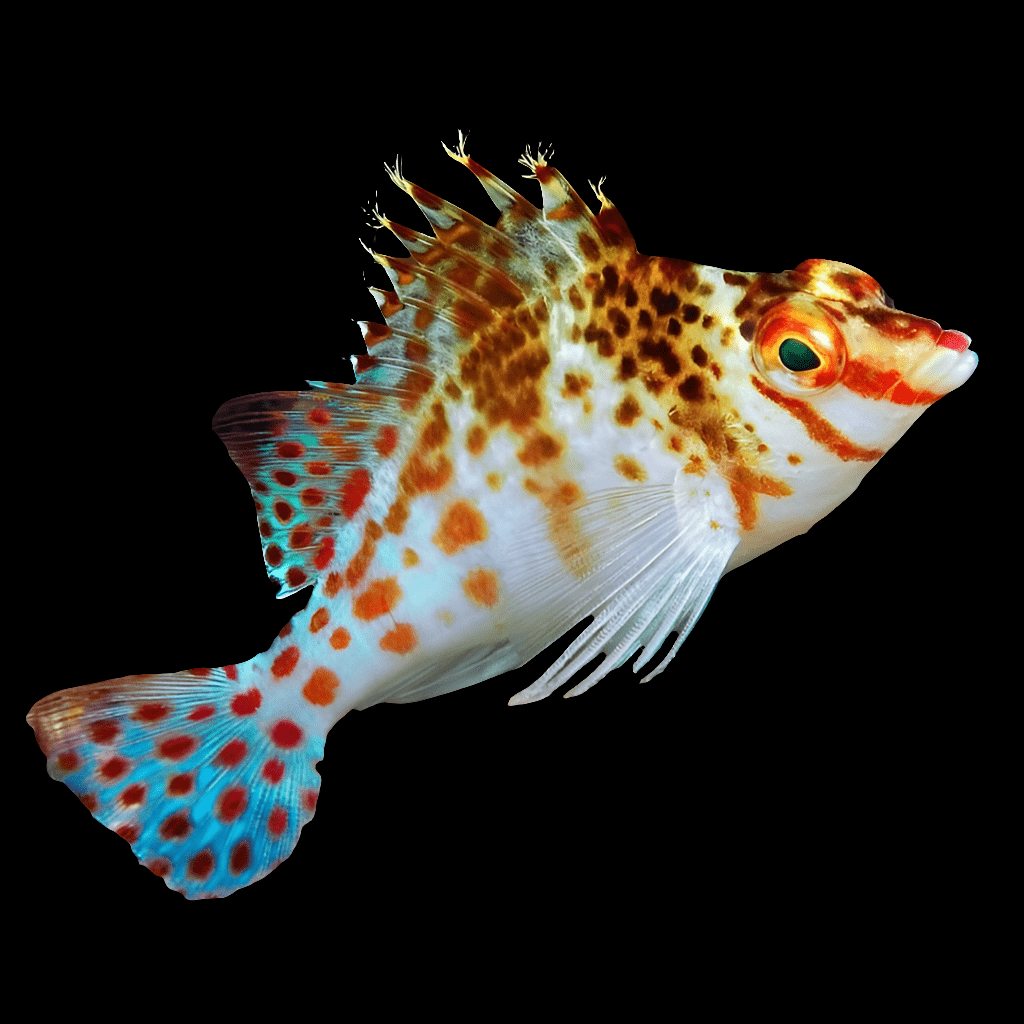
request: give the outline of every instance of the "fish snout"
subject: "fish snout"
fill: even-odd
[[[943,330],[937,340],[935,345],[951,349],[957,352],[963,352],[967,350],[971,343],[971,338],[963,332],[951,330]]]

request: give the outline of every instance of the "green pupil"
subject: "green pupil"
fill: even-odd
[[[798,340],[787,338],[781,344],[779,348],[779,358],[784,367],[794,371],[804,371],[813,369],[819,366],[821,361],[811,348]]]

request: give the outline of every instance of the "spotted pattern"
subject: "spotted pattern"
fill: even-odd
[[[728,533],[745,559],[805,529],[876,462],[915,414],[943,393],[942,376],[927,372],[943,333],[936,322],[901,313],[873,278],[846,264],[814,259],[777,274],[745,274],[640,253],[621,214],[597,187],[600,210],[595,215],[543,156],[523,158],[544,200],[538,209],[468,156],[462,144],[449,154],[474,174],[501,214],[494,227],[390,171],[430,224],[431,236],[375,214],[408,250],[405,258],[373,254],[392,286],[371,288],[384,322],[360,322],[366,353],[352,358],[356,384],[314,381],[309,392],[277,392],[234,399],[219,410],[213,425],[252,488],[266,568],[284,595],[312,585],[310,600],[265,653],[239,665],[117,680],[55,693],[29,713],[52,776],[66,782],[99,820],[130,842],[141,862],[191,899],[224,895],[264,875],[290,852],[316,805],[320,779],[315,770],[329,727],[348,711],[384,700],[413,700],[471,683],[537,651],[518,651],[506,623],[526,606],[540,618],[560,612],[549,593],[577,595],[607,566],[602,543],[615,543],[636,524],[616,509],[671,510],[666,531],[679,527],[680,502],[696,501],[705,548]],[[783,339],[811,349],[807,375],[785,362]]]

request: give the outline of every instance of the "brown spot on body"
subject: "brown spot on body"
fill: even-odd
[[[586,374],[579,373],[566,372],[564,376],[564,386],[562,390],[563,397],[581,397],[586,390],[592,386],[590,379]]]
[[[639,343],[639,353],[643,356],[659,363],[664,373],[671,378],[680,372],[681,366],[680,361],[667,341],[663,338],[655,341],[645,339]]]
[[[688,402],[699,403],[705,399],[703,380],[701,376],[697,374],[690,374],[680,383],[677,389],[679,395]]]
[[[673,292],[666,293],[660,288],[656,286],[652,289],[650,296],[650,301],[656,312],[657,316],[662,317],[667,316],[676,311],[679,307],[679,297]]]
[[[523,465],[535,467],[558,457],[563,447],[558,441],[546,434],[537,432],[516,455]]]
[[[643,482],[647,477],[646,469],[633,457],[619,454],[614,457],[614,464],[616,471],[624,478],[638,482]]]
[[[642,415],[642,411],[636,399],[631,395],[627,395],[619,404],[615,412],[615,418],[616,422],[623,426],[629,427]]]
[[[485,446],[487,435],[486,431],[483,426],[476,424],[468,432],[466,444],[467,449],[473,456],[479,456],[483,451]]]

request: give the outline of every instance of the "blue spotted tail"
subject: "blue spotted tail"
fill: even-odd
[[[240,686],[236,666],[224,668],[122,678],[56,692],[35,703],[27,718],[46,757],[49,775],[67,784],[97,819],[129,842],[140,862],[190,899],[224,896],[263,877],[293,851],[301,829],[314,813],[321,779],[314,766],[323,757],[324,737],[305,730],[288,718],[272,717],[262,705],[260,689]]]

